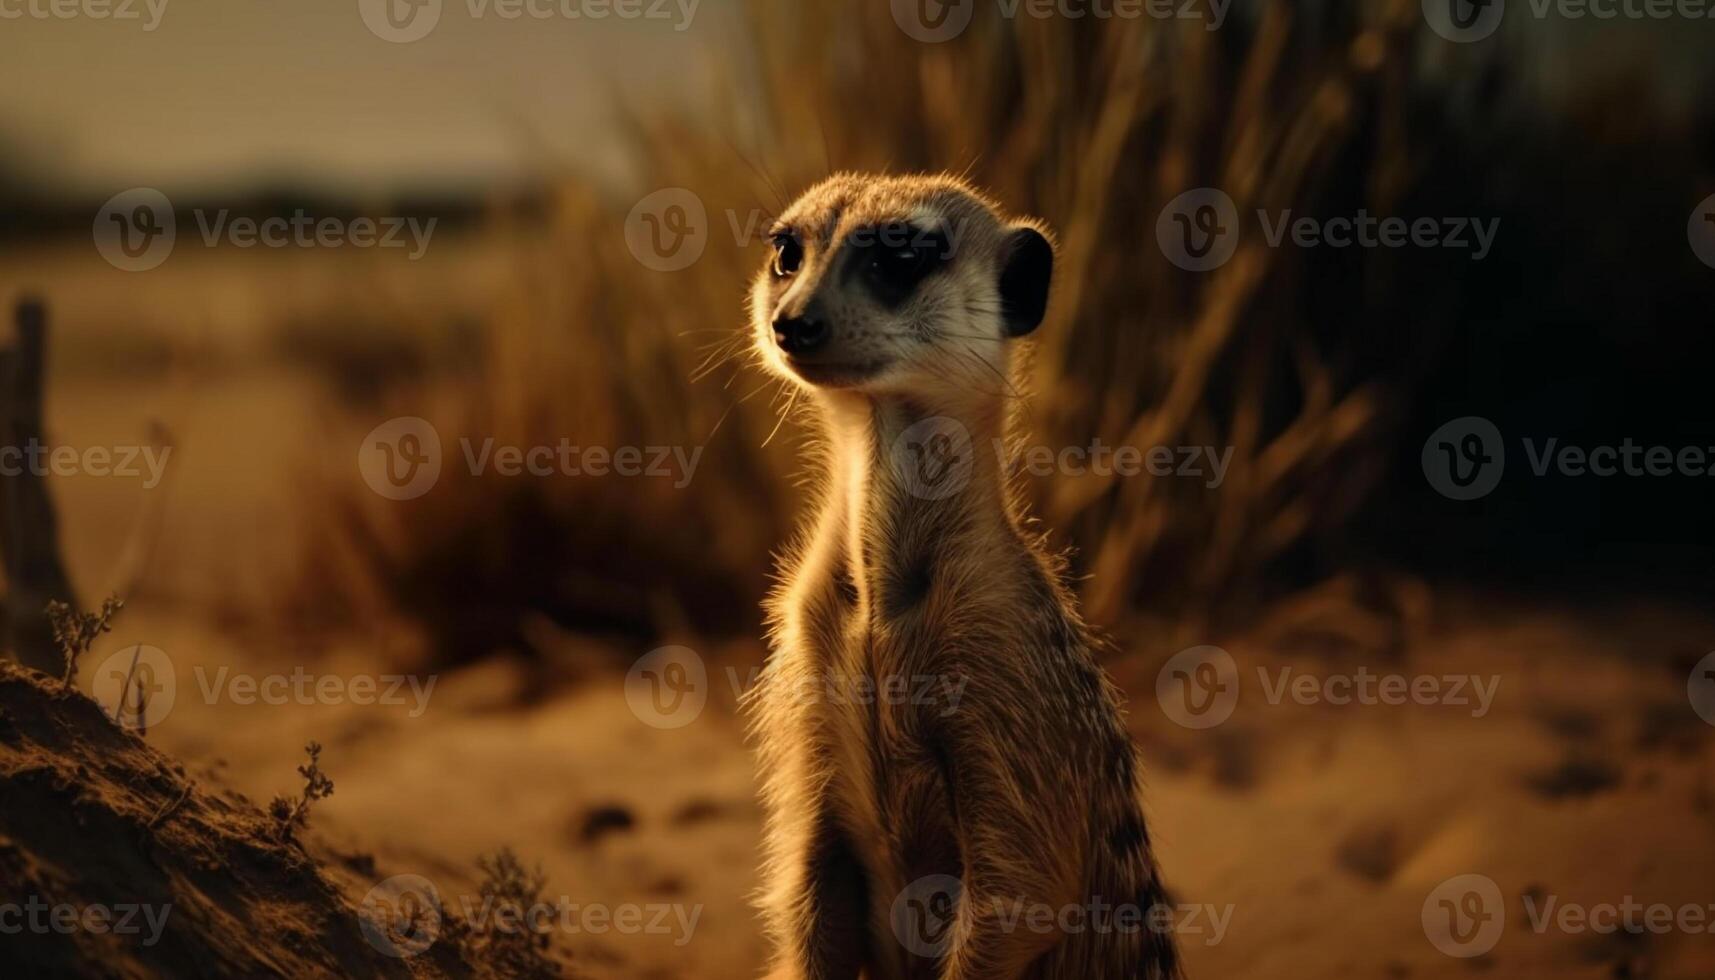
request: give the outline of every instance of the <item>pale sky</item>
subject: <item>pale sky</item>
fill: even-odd
[[[147,184],[173,195],[217,191],[236,176],[253,185],[288,179],[367,189],[392,187],[455,175],[484,180],[519,175],[538,161],[604,166],[604,122],[620,95],[637,102],[689,100],[706,91],[708,60],[731,28],[736,5],[729,0],[702,0],[685,30],[676,30],[688,0],[672,0],[661,7],[672,19],[502,18],[494,0],[445,0],[429,35],[409,43],[389,43],[366,28],[357,0],[152,0],[161,12],[153,31],[147,0],[0,0],[0,145],[26,151],[21,170],[87,193]],[[28,16],[52,3],[130,5],[136,20]],[[559,0],[533,0],[551,12]]]

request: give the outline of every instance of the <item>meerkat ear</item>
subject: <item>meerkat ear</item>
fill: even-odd
[[[1031,333],[1040,325],[1046,313],[1054,260],[1054,250],[1047,238],[1033,226],[1019,226],[1012,231],[1003,250],[1003,261],[999,285],[1004,329],[1009,337],[1018,337]]]

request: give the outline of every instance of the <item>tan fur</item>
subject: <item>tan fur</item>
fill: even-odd
[[[769,604],[773,654],[747,704],[759,753],[768,815],[762,908],[776,951],[771,977],[971,980],[1157,978],[1177,975],[1171,937],[1151,932],[1038,931],[1006,925],[995,904],[1023,902],[1050,907],[1165,903],[1140,809],[1137,766],[1115,693],[1091,655],[1092,642],[1062,577],[1001,471],[991,442],[1007,429],[1012,342],[1001,325],[1000,275],[1015,228],[991,203],[954,178],[839,175],[804,194],[781,219],[806,243],[802,269],[784,281],[764,269],[751,296],[758,350],[773,368],[802,384],[817,406],[825,439],[819,514],[782,561],[780,584]],[[895,309],[875,301],[841,259],[854,233],[902,219],[937,223],[951,234],[951,260]],[[917,496],[894,448],[907,427],[933,417],[956,419],[969,433],[969,484],[944,500]],[[863,378],[835,385],[806,383],[776,348],[772,323],[812,302],[832,320],[838,356],[884,365]],[[963,884],[946,956],[920,956],[900,941],[889,919],[895,900],[914,880],[948,874]],[[899,678],[912,679],[905,698],[830,696]],[[920,677],[938,681],[922,704]],[[963,683],[955,708],[948,691]]]

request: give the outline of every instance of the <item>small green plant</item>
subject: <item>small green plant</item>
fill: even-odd
[[[499,975],[522,978],[546,978],[560,976],[559,966],[546,954],[551,941],[548,924],[537,910],[546,908],[541,897],[547,876],[539,864],[533,869],[526,869],[510,847],[504,847],[492,856],[478,856],[476,863],[482,875],[479,891],[486,909],[485,926],[472,942],[472,951],[486,958]]]
[[[64,661],[63,686],[69,687],[75,677],[78,659],[88,652],[98,637],[111,631],[111,621],[124,605],[117,596],[111,596],[104,600],[98,613],[85,613],[77,611],[68,603],[56,600],[48,603],[45,608],[45,614],[50,623],[54,640]]]
[[[296,799],[285,796],[276,796],[270,807],[270,814],[276,821],[278,837],[283,840],[291,840],[295,830],[306,823],[310,807],[314,802],[332,795],[335,783],[319,770],[319,756],[323,748],[317,741],[311,741],[304,747],[309,759],[307,763],[296,768],[306,782],[302,795]]]

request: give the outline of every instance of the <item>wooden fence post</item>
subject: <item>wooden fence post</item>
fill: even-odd
[[[45,604],[56,599],[76,605],[75,596],[61,560],[57,517],[42,471],[31,463],[47,459],[43,431],[43,398],[45,381],[46,311],[41,300],[25,298],[15,308],[15,343],[11,350],[0,349],[0,539],[0,559],[4,560],[7,589],[3,613],[3,647],[26,665],[57,675],[62,667],[44,612]],[[31,455],[31,447],[44,447],[40,454]]]

